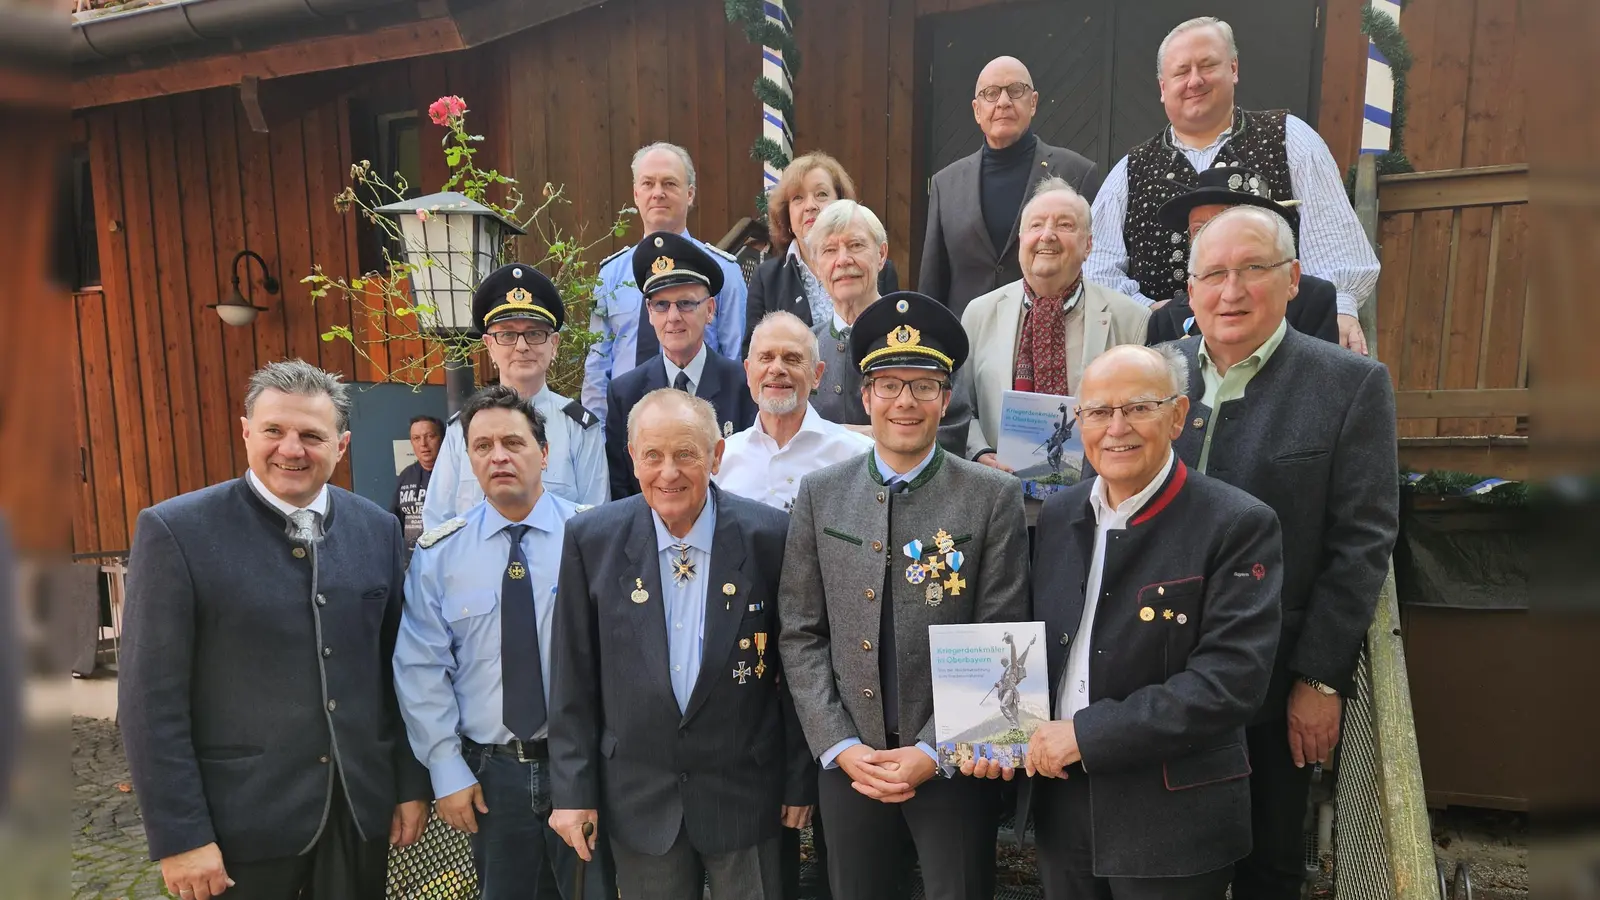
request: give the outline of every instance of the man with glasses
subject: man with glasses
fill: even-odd
[[[605,445],[613,500],[638,494],[640,489],[628,451],[627,416],[637,402],[654,389],[672,387],[708,401],[716,412],[719,429],[724,439],[752,425],[758,410],[745,384],[745,375],[739,364],[714,351],[707,343],[707,334],[721,316],[717,298],[724,289],[724,271],[716,259],[691,238],[665,231],[649,235],[635,247],[631,260],[634,281],[642,293],[653,333],[659,337],[660,348],[653,358],[610,382],[606,398]]]
[[[550,390],[547,379],[558,348],[565,315],[564,303],[552,282],[540,270],[515,262],[497,269],[481,282],[474,294],[473,314],[501,383],[516,390],[519,396],[529,399],[546,421],[547,463],[542,482],[544,489],[565,500],[582,505],[597,505],[609,499],[602,431],[598,418],[581,404]],[[430,530],[470,510],[485,498],[471,467],[463,427],[453,416],[437,459],[422,510],[424,528]]]
[[[794,703],[810,749],[821,762],[818,796],[826,834],[829,882],[834,900],[878,900],[896,895],[914,846],[930,900],[986,900],[993,898],[997,800],[988,784],[972,779],[941,777],[935,758],[928,625],[1019,621],[1027,612],[1027,539],[1020,485],[1013,477],[946,452],[935,440],[940,421],[951,400],[950,377],[968,357],[968,340],[955,315],[932,297],[899,291],[879,299],[859,316],[849,339],[854,365],[864,375],[860,398],[870,412],[875,450],[805,476],[793,506],[779,599],[783,628],[780,646]]]
[[[1190,421],[1174,447],[1183,463],[1251,493],[1274,510],[1281,522],[1283,547],[1282,632],[1266,700],[1246,736],[1252,772],[1253,850],[1237,867],[1232,889],[1235,900],[1291,900],[1299,895],[1304,879],[1303,845],[1307,797],[1314,763],[1329,764],[1339,737],[1343,696],[1352,689],[1355,666],[1385,577],[1397,532],[1398,506],[1395,406],[1389,371],[1381,364],[1286,327],[1285,310],[1301,276],[1290,225],[1276,213],[1251,205],[1222,211],[1198,232],[1190,252],[1188,294],[1203,337],[1187,337],[1174,344],[1188,361]]]
[[[985,142],[977,151],[945,167],[931,180],[926,235],[917,290],[943,302],[959,316],[970,300],[1021,278],[1017,249],[1019,213],[1034,184],[1045,177],[1058,176],[1091,202],[1102,180],[1093,162],[1073,151],[1044,143],[1030,129],[1040,101],[1027,68],[1017,59],[1005,55],[987,63],[977,80],[971,109]]]
[[[1342,344],[1359,353],[1367,352],[1356,309],[1378,282],[1379,264],[1345,193],[1343,176],[1324,141],[1307,123],[1283,110],[1247,112],[1234,105],[1240,60],[1230,24],[1207,15],[1181,22],[1162,40],[1157,53],[1157,83],[1169,126],[1134,149],[1111,169],[1094,204],[1094,247],[1085,268],[1087,278],[1157,307],[1185,286],[1189,236],[1177,222],[1162,221],[1159,211],[1165,202],[1196,187],[1199,172],[1219,166],[1245,167],[1269,187],[1271,199],[1301,201],[1291,218],[1306,270],[1333,283],[1337,290],[1337,326]]]
[[[1126,345],[1109,350],[1086,367],[1075,413],[1095,476],[1046,499],[1038,521],[1036,557],[1051,563],[1033,567],[1032,619],[1045,622],[1053,717],[1031,736],[1016,822],[1035,816],[1039,871],[1046,900],[1107,897],[1223,900],[1236,862],[1251,846],[1250,789],[1244,731],[1265,695],[1280,626],[1279,591],[1284,576],[1278,521],[1272,510],[1243,491],[1195,472],[1174,454],[1173,441],[1186,431],[1188,364],[1175,349]],[[984,760],[962,766],[973,775],[1013,777]]]

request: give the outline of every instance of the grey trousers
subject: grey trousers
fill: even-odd
[[[657,856],[635,852],[614,839],[612,845],[620,896],[629,900],[703,900],[705,884],[709,881],[711,900],[782,900],[781,859],[781,837],[776,836],[752,846],[725,853],[701,854],[690,843],[686,830],[680,827],[678,837],[665,854]]]

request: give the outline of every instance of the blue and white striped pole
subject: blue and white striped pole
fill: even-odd
[[[762,134],[780,147],[787,158],[793,158],[792,129],[783,112],[763,102],[762,115]],[[762,73],[793,100],[792,86],[781,48],[762,46]],[[792,29],[783,0],[764,0],[763,5],[766,19],[792,36]],[[778,183],[782,171],[769,162],[763,162],[763,192],[768,191]]]
[[[1392,148],[1392,133],[1391,128],[1394,103],[1394,83],[1391,65],[1369,36],[1363,124],[1360,150],[1361,154],[1383,154]],[[1390,17],[1399,26],[1400,6],[1396,0],[1369,0],[1373,9]]]

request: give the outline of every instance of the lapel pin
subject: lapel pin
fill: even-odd
[[[1158,586],[1158,595],[1164,596],[1165,591],[1164,586]]]
[[[733,596],[736,592],[736,588],[734,584],[730,583],[725,583],[722,588],[722,592],[727,596]]]
[[[1155,618],[1155,613],[1152,607],[1147,606],[1140,608],[1139,617],[1142,621],[1149,622]]]
[[[748,650],[751,646],[751,640],[748,638],[742,638],[738,641],[740,650]]]
[[[1186,614],[1179,613],[1176,617],[1177,623],[1181,625],[1186,624],[1187,620]]]

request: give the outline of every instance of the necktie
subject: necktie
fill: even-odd
[[[309,544],[315,542],[318,531],[318,514],[308,509],[299,509],[289,515],[289,520],[292,526],[291,537],[295,540]]]
[[[659,352],[659,346],[658,337],[649,317],[649,312],[646,307],[647,299],[641,296],[636,341],[636,347],[635,366],[641,365],[653,359]]]
[[[501,657],[503,692],[503,723],[520,740],[529,740],[547,721],[539,649],[537,619],[531,577],[520,541],[531,526],[514,524],[505,529],[511,544],[506,570],[503,575],[500,601],[502,638]]]
[[[685,371],[680,370],[673,382],[673,388],[687,393],[690,392],[689,380]]]

